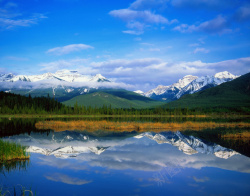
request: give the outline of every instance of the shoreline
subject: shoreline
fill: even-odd
[[[75,115],[47,114],[0,114],[0,118],[102,118],[100,117],[107,118],[113,118],[111,117],[117,118],[121,118],[128,117],[132,118],[136,117],[147,118],[153,117],[151,118],[244,118],[249,117],[250,119],[250,115],[213,115],[215,114],[207,115]]]

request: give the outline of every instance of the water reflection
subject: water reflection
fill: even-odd
[[[3,163],[0,163],[0,173],[4,174],[4,176],[6,172],[8,173],[12,171],[24,171],[28,169],[29,165],[29,160],[20,160],[16,161],[11,161]]]
[[[102,132],[72,131],[56,132],[52,131],[44,133],[32,132],[28,134],[22,134],[3,138],[7,140],[20,143],[26,146],[31,153],[31,163],[24,176],[17,172],[10,172],[4,180],[7,185],[20,184],[20,180],[26,186],[32,186],[36,191],[36,195],[82,195],[83,193],[87,195],[164,195],[168,194],[173,195],[237,195],[247,195],[250,191],[249,185],[250,179],[250,159],[234,150],[219,145],[212,142],[208,142],[197,137],[186,135],[180,132],[166,132],[156,133],[152,132],[140,133],[135,132],[127,133]]]
[[[48,134],[31,133],[31,135],[25,134],[9,137],[7,140],[20,143],[25,146],[27,146],[27,151],[33,153],[37,153],[49,156],[66,159],[74,159],[86,161],[92,165],[120,169],[147,170],[158,170],[164,167],[175,164],[184,167],[200,168],[205,167],[215,167],[249,173],[249,159],[233,150],[221,146],[217,144],[205,141],[193,136],[187,136],[179,132],[166,132],[158,133],[148,132],[140,134],[134,133],[129,133],[115,136],[114,134],[104,137],[98,137],[91,135],[86,132],[68,131],[64,132],[51,132]],[[50,159],[42,157],[42,162]]]

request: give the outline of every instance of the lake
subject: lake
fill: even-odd
[[[250,195],[250,165],[249,140],[224,140],[215,136],[219,132],[231,132],[233,129],[220,128],[213,130],[196,131],[192,130],[184,131],[174,131],[164,130],[155,132],[151,131],[144,132],[128,131],[121,132],[102,130],[95,131],[83,130],[66,131],[38,130],[33,126],[37,119],[26,120],[20,119],[15,120],[1,119],[1,135],[3,140],[19,143],[26,146],[31,155],[29,161],[16,162],[1,166],[0,183],[3,191],[9,191],[12,195],[15,190],[18,194],[22,188],[29,194],[30,189],[34,195]]]

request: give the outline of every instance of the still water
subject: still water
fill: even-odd
[[[94,132],[82,131],[64,131],[58,132],[52,131],[22,133],[22,134],[3,137],[4,140],[20,143],[26,146],[31,156],[29,160],[24,165],[2,170],[0,174],[0,184],[3,190],[9,190],[13,195],[13,186],[17,192],[23,187],[27,190],[32,190],[34,195],[250,195],[250,158],[242,154],[237,150],[222,146],[213,142],[209,142],[191,134],[188,135],[182,132],[163,131],[159,133],[149,132],[142,133],[132,132],[127,132],[119,133],[103,131]]]

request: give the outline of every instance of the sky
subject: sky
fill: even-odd
[[[124,0],[120,1],[114,0],[13,0],[0,0],[0,73],[9,73],[31,75],[49,72],[54,73],[61,69],[76,70],[83,74],[90,75],[101,74],[115,82],[128,84],[130,90],[141,90],[146,91],[161,85],[170,85],[186,75],[193,75],[197,76],[212,75],[221,71],[228,71],[235,75],[241,75],[250,72],[250,0]]]

